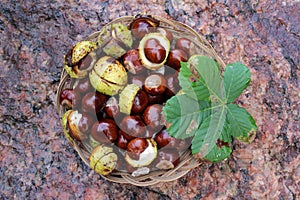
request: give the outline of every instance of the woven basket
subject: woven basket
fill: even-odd
[[[133,185],[142,186],[147,186],[157,184],[157,183],[173,181],[183,176],[196,167],[198,167],[201,163],[192,156],[190,149],[184,152],[180,157],[180,162],[175,168],[168,170],[163,170],[153,171],[146,175],[142,175],[137,177],[133,177],[130,173],[120,172],[113,172],[107,176],[101,176],[110,181],[120,183],[128,183]],[[157,16],[151,16],[161,22],[159,26],[167,29],[172,32],[174,38],[183,37],[187,37],[195,44],[196,48],[196,53],[199,54],[209,56],[215,59],[218,63],[221,69],[225,66],[224,62],[220,59],[211,45],[206,40],[190,27],[182,23],[176,21],[170,20]],[[66,110],[65,108],[60,105],[59,100],[59,95],[64,88],[71,88],[75,81],[67,74],[65,70],[62,70],[61,78],[60,83],[58,87],[56,103],[58,113],[62,116]],[[88,158],[93,148],[88,144],[83,145],[78,143],[74,140],[71,144],[78,153],[82,160],[89,166],[89,162]],[[134,16],[125,16],[112,21],[105,26],[109,26],[114,23],[121,23],[127,25],[134,19]],[[88,40],[96,42],[100,31],[94,33],[87,38]]]

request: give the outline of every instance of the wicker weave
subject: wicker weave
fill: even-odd
[[[107,176],[101,176],[110,181],[120,183],[127,183],[139,186],[147,186],[156,184],[162,182],[166,182],[173,181],[183,176],[187,173],[192,169],[199,166],[201,163],[192,157],[190,150],[186,150],[180,158],[180,163],[174,168],[170,170],[165,170],[153,171],[146,175],[135,177],[131,176],[131,174],[123,172],[113,172]],[[221,69],[225,66],[224,62],[219,58],[215,51],[210,44],[206,40],[190,27],[184,24],[172,20],[168,20],[164,18],[157,16],[151,16],[160,21],[160,27],[166,28],[170,31],[172,31],[173,36],[178,37],[186,37],[190,39],[196,46],[196,53],[212,57],[217,61]],[[67,71],[63,70],[61,76],[61,78],[57,93],[56,105],[57,107],[58,113],[62,116],[66,110],[60,105],[59,100],[59,95],[64,88],[69,88],[73,86],[74,82],[66,72]],[[79,144],[74,140],[72,144],[71,144],[78,153],[82,160],[89,166],[89,162],[88,158],[92,149],[88,144],[83,146]],[[114,23],[120,23],[128,25],[133,20],[134,16],[127,16],[116,19],[105,26],[109,26]],[[88,40],[95,41],[96,43],[99,32],[95,32],[86,39]]]

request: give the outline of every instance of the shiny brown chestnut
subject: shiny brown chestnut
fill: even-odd
[[[131,49],[124,54],[122,58],[123,64],[128,71],[133,74],[139,74],[145,72],[146,70],[143,66],[140,60],[138,50],[134,49]]]
[[[67,106],[68,108],[72,108],[73,105],[75,100],[75,93],[73,89],[67,88],[65,89],[63,89],[60,94],[60,97],[59,101],[62,106]]]
[[[98,92],[88,92],[82,99],[82,110],[83,112],[92,113],[97,113],[103,110],[103,109],[105,105],[106,100],[106,96],[105,95]]]
[[[140,113],[141,112],[144,110],[148,103],[148,98],[147,94],[143,91],[142,91],[138,85],[132,84],[128,84],[122,91],[119,96],[119,102],[120,112],[121,112],[127,115]]]
[[[159,149],[168,145],[168,147],[174,147],[175,143],[175,141],[176,139],[170,136],[167,131],[168,130],[164,129],[162,130],[156,134],[154,139],[156,142]]]
[[[181,63],[179,62],[186,62],[188,60],[188,56],[187,55],[183,50],[179,49],[174,49],[170,51],[168,56],[166,64],[170,67],[176,70],[179,70],[181,66]]]
[[[149,128],[153,130],[154,131],[159,131],[163,126],[161,122],[161,118],[162,106],[158,104],[154,104],[149,106],[148,106],[143,113],[142,118],[143,116],[143,120],[147,126],[147,128]]]
[[[148,93],[152,95],[158,95],[163,94],[166,88],[166,81],[164,77],[160,74],[150,74],[145,80],[145,82],[143,86],[143,89]]]
[[[91,128],[93,124],[96,119],[90,115],[86,114],[87,113],[82,113],[81,119],[80,119],[78,124],[78,128],[81,133],[87,134]]]
[[[148,97],[146,93],[142,90],[139,90],[134,98],[133,103],[132,109],[132,113],[136,113],[135,114],[143,112],[146,107],[147,107],[148,103]]]
[[[154,38],[151,38],[147,40],[144,47],[144,52],[147,59],[152,63],[158,64],[163,62],[165,60],[166,56],[166,49],[162,46],[158,40]]]
[[[179,81],[178,80],[178,74],[177,72],[172,74],[167,75],[165,79],[166,79],[166,83],[167,87],[165,93],[166,98],[169,98],[175,95],[180,89]]]
[[[173,41],[173,34],[168,30],[164,28],[159,27],[158,29],[157,27],[157,31],[161,33],[163,35],[171,42]]]
[[[125,138],[123,134],[118,134],[118,138],[117,138],[116,142],[115,142],[118,147],[125,150],[127,149],[128,140]]]
[[[109,143],[113,142],[117,139],[118,133],[118,128],[116,124],[113,120],[109,119],[102,119],[94,123],[91,130],[91,134],[93,138],[94,139],[101,143]]]
[[[157,147],[156,142],[152,139],[135,138],[129,142],[127,146],[127,150],[125,153],[125,158],[126,162],[130,164],[131,166],[139,168],[141,167],[145,167],[145,170],[141,170],[141,169],[135,172],[135,175],[140,174],[148,173],[150,169],[150,168],[147,167],[154,161],[157,156]],[[145,140],[147,142],[147,146],[145,149]],[[133,151],[129,149],[134,149],[135,148],[137,148]]]
[[[147,143],[146,139],[142,138],[136,138],[132,140],[127,144],[127,150],[129,153],[129,155],[131,158],[136,160],[139,159],[139,155],[148,147],[148,143]]]
[[[142,120],[139,116],[125,116],[121,122],[120,126],[121,130],[125,132],[127,134],[133,137],[143,137],[145,134],[146,130],[146,126]]]
[[[154,32],[156,33],[150,33],[146,35],[142,39],[139,44],[138,49],[139,55],[141,62],[145,68],[146,68],[153,71],[162,68],[166,61],[170,50],[170,42],[165,36],[158,32]]]
[[[86,113],[81,113],[77,110],[68,110],[69,114],[66,116],[67,122],[68,132],[72,139],[77,139],[75,140],[81,141],[88,138],[88,131],[94,121],[92,117],[85,114]]]
[[[106,114],[107,114],[107,116],[111,118],[115,118],[120,112],[118,101],[116,97],[112,96],[113,97],[110,97],[107,101],[104,109]]]
[[[148,33],[155,31],[155,26],[156,28],[159,24],[159,21],[155,19],[148,15],[139,15],[131,22],[130,27],[130,28],[134,37],[138,39],[140,39],[142,38]]]
[[[182,37],[183,38],[179,38],[176,42],[175,47],[176,49],[180,49],[182,50],[189,56],[193,55],[195,52],[195,46],[188,38]]]
[[[82,96],[89,92],[93,91],[95,90],[90,83],[89,78],[86,78],[82,79],[78,79],[75,83],[73,88],[74,88],[75,93],[79,96],[79,95]]]

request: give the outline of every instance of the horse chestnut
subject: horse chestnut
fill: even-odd
[[[91,84],[97,91],[106,95],[112,96],[118,93],[127,83],[127,73],[125,67],[117,60],[113,58],[108,56],[104,56],[97,61],[89,75],[90,82]]]
[[[80,42],[79,42],[69,50],[65,57],[65,63],[64,68],[69,75],[73,78],[82,78],[86,76],[88,71],[91,70],[92,67],[96,59],[96,54],[93,52],[97,47],[96,43],[89,41],[82,41]],[[81,65],[81,70],[80,68]]]
[[[87,134],[89,129],[94,121],[92,117],[86,114],[78,112],[77,110],[75,111],[73,110],[68,114],[67,119],[67,127],[69,128],[70,132],[70,136],[74,139],[81,141],[87,138]]]
[[[152,139],[135,138],[128,143],[127,147],[127,151],[125,154],[125,159],[127,163],[134,167],[142,167],[147,166],[152,163],[152,162],[157,156],[157,151],[156,142]]]
[[[62,106],[67,106],[68,108],[72,108],[73,104],[75,100],[75,93],[73,89],[68,88],[61,90],[59,101]]]
[[[134,137],[143,137],[145,134],[146,130],[146,126],[143,121],[142,121],[140,117],[136,116],[125,116],[121,122],[120,128],[126,133]]]
[[[139,90],[135,97],[133,101],[132,110],[133,113],[141,113],[146,107],[148,103],[148,97],[146,93],[142,90]]]
[[[132,50],[127,51],[125,55],[123,55],[122,60],[123,60],[123,64],[127,70],[133,74],[139,74],[145,71],[145,69],[140,61],[138,51],[136,49],[132,49]]]
[[[178,92],[180,88],[178,78],[178,73],[173,73],[175,74],[171,74],[167,75],[165,79],[166,79],[166,84],[167,86],[165,94],[167,98],[169,98],[173,96]]]
[[[168,133],[166,129],[164,129],[162,130],[156,134],[154,139],[156,142],[159,149],[168,145],[168,146],[173,147],[175,143],[175,138],[171,137]]]
[[[159,27],[158,29],[157,27],[157,31],[161,33],[163,35],[171,42],[172,42],[173,38],[173,34],[168,30],[164,28]]]
[[[146,139],[140,138],[136,138],[132,140],[128,143],[127,147],[127,151],[131,154],[129,154],[130,157],[136,160],[138,159],[140,153],[141,153],[148,147],[148,143],[147,143]]]
[[[161,123],[161,118],[162,106],[158,104],[155,104],[148,106],[143,113],[142,118],[143,116],[143,120],[147,126],[151,129],[155,131],[157,131],[163,127],[163,125]]]
[[[89,79],[87,78],[83,78],[85,79],[78,79],[75,83],[73,88],[74,88],[75,93],[79,95],[80,96],[85,94],[94,90],[94,89],[90,83]]]
[[[117,164],[118,157],[116,153],[114,151],[112,147],[109,147],[104,145],[100,145],[96,147],[95,147],[91,153],[89,157],[90,165],[90,167],[98,173],[102,175],[107,175],[111,173],[115,168]]]
[[[176,49],[180,49],[184,51],[189,56],[193,55],[195,52],[195,47],[194,43],[190,42],[192,41],[187,38],[184,37],[180,38],[176,41],[175,47]]]
[[[130,27],[130,28],[134,37],[138,38],[136,39],[140,39],[142,38],[147,34],[154,31],[157,26],[159,25],[159,21],[155,19],[148,15],[139,15],[131,22]]]
[[[188,60],[188,56],[187,55],[183,50],[179,49],[174,49],[169,52],[169,56],[168,56],[166,64],[170,67],[176,70],[179,70],[181,66],[181,63],[179,62],[186,62]]]
[[[144,67],[151,70],[156,70],[163,66],[167,59],[170,49],[170,42],[165,36],[160,33],[149,33],[140,41],[138,49],[139,53],[139,56]]]
[[[102,119],[92,125],[91,133],[92,137],[96,140],[102,143],[106,143],[113,142],[117,139],[118,133],[118,128],[116,124],[113,120],[109,119]]]
[[[166,81],[164,77],[162,75],[158,74],[150,74],[145,80],[145,82],[143,88],[146,92],[152,95],[159,95],[164,93],[166,88]]]
[[[91,114],[100,112],[104,108],[106,100],[106,96],[98,92],[88,92],[82,99],[82,112],[93,113]]]
[[[148,103],[148,98],[147,94],[143,91],[142,91],[138,85],[132,84],[128,84],[121,93],[119,97],[119,101],[120,111],[121,112],[128,115],[132,113],[137,114],[137,113],[141,113],[146,107]]]
[[[159,40],[158,40],[154,38],[153,39],[151,38],[146,41],[144,48],[145,55],[148,60],[153,63],[158,64],[164,61],[164,60],[166,56],[166,49],[160,44]]]
[[[106,26],[106,27],[102,29],[98,36],[98,45],[103,52],[107,55],[116,58],[118,58],[128,51],[126,50],[131,48],[133,43],[133,39],[130,31],[127,26],[120,23],[115,23],[110,26]]]
[[[135,138],[135,137],[132,136],[128,134],[122,130],[120,129],[119,131],[119,135],[123,135],[123,137],[129,141]]]
[[[123,134],[118,134],[118,137],[116,141],[116,145],[120,148],[126,150],[127,148],[128,141],[124,136]]]
[[[143,84],[144,86],[145,77],[143,76],[130,76],[129,79],[129,83],[132,84],[138,85],[142,90]]]
[[[78,128],[81,133],[88,134],[89,131],[94,122],[95,119],[91,116],[85,113],[82,113],[82,115],[81,119],[80,119],[78,124]]]
[[[163,102],[164,98],[162,95],[155,95],[147,94],[148,96],[149,104],[159,104]]]
[[[115,97],[110,97],[107,101],[104,109],[105,109],[106,114],[111,118],[114,118],[115,117],[120,113],[118,101]]]

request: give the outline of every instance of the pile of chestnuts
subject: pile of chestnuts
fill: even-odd
[[[115,171],[126,172],[136,176],[160,169],[166,170],[176,167],[180,161],[180,156],[190,145],[190,139],[181,140],[170,137],[167,131],[169,125],[162,114],[162,109],[166,101],[178,92],[180,88],[177,75],[180,69],[180,62],[186,62],[195,51],[193,43],[187,37],[175,35],[167,28],[160,26],[160,21],[148,15],[138,15],[129,24],[113,23],[104,27],[98,35],[97,41],[83,41],[79,42],[69,50],[65,56],[64,68],[74,82],[71,87],[62,89],[59,95],[59,103],[65,109],[62,118],[62,122],[65,134],[71,145],[75,141],[84,148],[91,149],[89,158],[90,166],[97,172],[103,175],[107,175]]]

